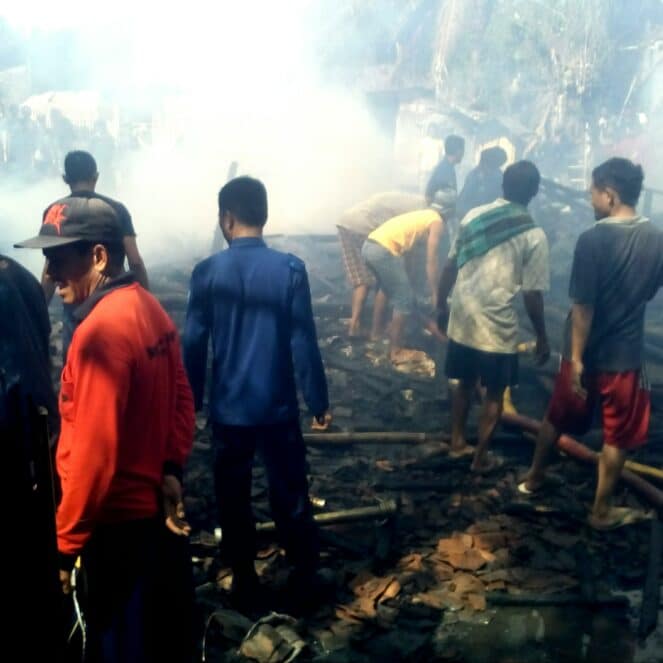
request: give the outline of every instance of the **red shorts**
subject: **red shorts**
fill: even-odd
[[[563,433],[581,435],[587,432],[591,426],[595,406],[600,402],[602,417],[604,443],[625,450],[631,450],[646,443],[651,409],[649,391],[641,384],[641,371],[611,372],[602,372],[585,375],[585,386],[587,390],[587,399],[582,399],[571,388],[571,363],[563,359],[556,379],[553,393],[547,414],[548,419],[556,429]]]

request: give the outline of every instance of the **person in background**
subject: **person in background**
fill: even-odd
[[[62,373],[59,400],[61,428],[57,446],[56,467],[61,486],[61,497],[56,513],[60,577],[64,594],[70,593],[72,570],[79,556],[85,579],[86,660],[123,663],[127,661],[189,661],[193,643],[193,591],[182,500],[182,467],[192,448],[194,425],[193,399],[180,354],[177,329],[155,298],[138,284],[133,274],[124,272],[124,230],[113,207],[97,196],[80,196],[69,199],[58,216],[47,216],[38,236],[15,246],[42,249],[48,262],[48,276],[78,321]]]
[[[4,615],[4,647],[19,652],[22,660],[63,661],[66,628],[64,606],[58,578],[59,569],[55,533],[54,480],[51,459],[51,441],[57,432],[57,402],[51,381],[49,350],[50,323],[40,284],[30,272],[8,257],[0,254],[0,436],[5,474],[2,484],[2,498],[5,503],[20,506],[8,509],[3,520],[8,532],[20,543],[14,552],[7,555],[11,572],[6,574],[3,594],[11,609]]]
[[[526,208],[538,191],[540,176],[536,167],[529,161],[520,161],[507,168],[503,177],[503,198],[471,210],[462,220],[440,280],[437,302],[441,323],[448,318],[447,333],[449,340],[445,369],[447,377],[457,383],[452,392],[451,455],[462,455],[467,449],[465,430],[473,393],[479,380],[486,390],[479,422],[478,441],[471,470],[485,473],[498,465],[497,459],[488,456],[488,447],[502,411],[504,390],[518,382],[518,357],[517,352],[519,328],[514,302],[516,295],[522,290],[527,312],[536,334],[536,356],[540,364],[548,360],[550,352],[545,328],[542,292],[549,288],[549,264],[547,239],[543,230],[537,227]],[[450,310],[446,301],[453,288]]]
[[[406,270],[405,259],[419,241],[426,241],[426,274],[431,293],[431,299],[434,310],[436,305],[438,270],[438,253],[440,240],[444,231],[444,222],[439,212],[435,209],[423,209],[399,215],[388,220],[369,234],[362,248],[362,257],[376,277],[379,289],[393,306],[393,313],[389,332],[390,338],[390,360],[397,364],[403,356],[403,338],[405,322],[409,316],[419,317],[427,329],[441,340],[444,339],[436,324],[424,311],[411,284]],[[382,322],[374,313],[371,336],[375,338],[379,337]]]
[[[329,423],[327,382],[318,345],[306,267],[298,257],[267,248],[262,236],[268,214],[267,193],[261,181],[243,175],[223,185],[218,195],[219,223],[229,247],[196,265],[192,274],[183,341],[185,362],[192,387],[197,411],[202,409],[207,369],[208,342],[211,335],[213,354],[209,417],[212,424],[215,453],[214,472],[219,522],[222,530],[222,551],[233,572],[231,594],[233,601],[244,609],[260,608],[262,594],[255,568],[256,537],[251,505],[252,467],[256,451],[260,451],[267,472],[271,510],[279,536],[293,570],[289,580],[290,598],[298,609],[316,595],[318,584],[319,542],[308,493],[306,450],[300,426],[296,382],[300,385],[305,401],[321,428]]]
[[[361,256],[361,250],[364,242],[370,233],[388,219],[401,214],[419,209],[423,206],[423,200],[421,196],[404,192],[386,192],[376,194],[345,211],[339,220],[337,227],[344,265],[349,282],[352,288],[351,315],[348,332],[350,337],[361,336],[361,315],[369,291],[376,283],[375,277],[367,268]],[[374,304],[374,316],[381,320],[384,315],[385,300],[384,293],[378,290]]]
[[[455,210],[457,199],[457,181],[455,168],[463,159],[465,146],[465,142],[462,137],[455,135],[449,135],[445,140],[445,155],[433,170],[425,190],[425,199],[427,207],[435,204],[441,209],[444,220],[449,223],[455,215]]]
[[[641,167],[624,158],[611,158],[594,169],[592,174],[591,199],[597,224],[581,234],[576,244],[568,294],[573,302],[564,333],[563,357],[549,406],[538,436],[533,461],[525,481],[518,487],[522,493],[533,493],[543,488],[546,482],[546,470],[552,449],[562,433],[583,434],[590,428],[595,407],[600,404],[604,438],[598,466],[598,483],[589,522],[596,530],[612,529],[638,520],[643,514],[631,509],[612,506],[612,499],[628,453],[646,443],[651,409],[649,392],[646,386],[643,363],[645,307],[663,284],[663,232],[647,219],[637,214],[636,207],[641,192],[644,175]]]
[[[479,164],[469,172],[465,179],[462,190],[458,196],[456,207],[456,216],[461,221],[468,212],[475,207],[493,202],[497,198],[502,195],[502,180],[503,174],[501,168],[507,161],[507,155],[504,149],[498,146],[483,149],[480,156]]]
[[[90,153],[83,151],[72,151],[65,156],[63,180],[70,188],[70,195],[54,202],[46,208],[43,214],[42,224],[58,224],[70,205],[76,205],[78,199],[95,199],[103,201],[114,209],[121,225],[123,236],[123,251],[127,258],[129,269],[135,274],[137,281],[147,290],[149,286],[146,269],[136,243],[136,236],[131,217],[126,207],[121,203],[95,191],[98,178],[97,164]],[[65,359],[75,325],[72,315],[72,307],[65,302],[63,321],[63,362]],[[42,283],[47,303],[50,303],[55,291],[55,285],[49,277],[47,260],[42,275]]]

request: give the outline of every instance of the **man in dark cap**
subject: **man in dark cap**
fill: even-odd
[[[134,274],[138,283],[148,290],[148,279],[146,269],[136,243],[136,235],[131,217],[127,209],[122,203],[96,192],[95,189],[99,175],[94,157],[88,152],[77,150],[68,153],[65,158],[63,180],[70,188],[70,195],[54,202],[43,212],[43,223],[50,219],[57,219],[62,205],[72,198],[95,199],[103,201],[113,209],[121,226],[123,251],[126,257],[129,268]],[[65,301],[64,305],[62,357],[64,363],[75,325],[72,316],[72,309]],[[48,305],[51,301],[56,287],[48,275],[48,264],[45,264],[42,276],[42,284]]]
[[[63,592],[69,593],[72,568],[79,557],[85,574],[85,611],[89,661],[188,661],[188,644],[182,634],[190,634],[185,574],[186,550],[172,534],[187,535],[181,496],[182,466],[191,449],[194,424],[193,400],[182,362],[176,328],[156,299],[137,283],[134,274],[124,272],[123,229],[112,206],[96,196],[76,196],[62,201],[47,215],[38,236],[15,246],[42,249],[48,262],[47,273],[65,303],[72,306],[76,327],[62,374],[59,401],[61,424],[56,461],[62,496],[55,515]]]

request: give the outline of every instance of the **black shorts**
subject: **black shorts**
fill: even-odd
[[[446,377],[469,383],[473,383],[480,379],[482,385],[492,391],[503,391],[506,387],[516,385],[518,381],[518,355],[514,354],[485,352],[457,343],[449,338],[445,367]]]

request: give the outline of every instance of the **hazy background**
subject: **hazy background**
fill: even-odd
[[[591,168],[608,156],[622,155],[644,164],[647,186],[663,190],[663,45],[663,2],[659,0],[462,0],[251,0],[208,4],[199,0],[169,6],[119,0],[111,5],[70,0],[55,2],[0,0],[0,99],[29,106],[34,120],[48,115],[49,104],[60,105],[77,125],[89,128],[101,116],[119,144],[128,144],[124,133],[131,131],[132,148],[123,148],[111,171],[100,162],[99,191],[124,201],[132,214],[147,267],[181,258],[191,260],[208,254],[216,221],[216,195],[233,160],[239,164],[238,173],[255,175],[265,181],[271,201],[267,233],[332,233],[340,212],[370,194],[393,187],[420,191],[440,154],[444,136],[454,132],[467,138],[466,157],[458,170],[459,187],[482,147],[497,139],[510,141],[514,154],[535,160],[543,175],[577,189],[586,189]],[[11,252],[11,244],[37,231],[45,205],[69,191],[60,179],[61,157],[48,174],[26,177],[18,169],[0,168],[0,251],[10,252],[37,272],[42,258],[34,251]],[[553,237],[563,255],[570,256],[576,237],[570,232],[564,243]],[[663,193],[654,196],[654,209],[663,213]],[[82,142],[71,148],[97,150]],[[578,219],[578,230],[593,219]]]
[[[140,247],[149,266],[182,251],[200,254],[208,249],[216,221],[216,195],[233,160],[239,162],[239,171],[263,179],[270,195],[269,232],[331,232],[342,209],[371,192],[390,185],[390,140],[381,134],[360,96],[322,82],[315,65],[315,23],[305,0],[224,2],[214,6],[195,0],[174,11],[151,3],[120,1],[106,6],[71,0],[51,5],[33,1],[0,4],[0,17],[4,16],[29,44],[33,79],[54,89],[78,84],[128,111],[151,117],[154,127],[150,144],[123,160],[117,191],[112,191],[101,167],[97,191],[119,197],[132,212]],[[0,211],[3,221],[2,248],[38,230],[44,206],[68,191],[58,176],[33,184],[4,182]],[[40,263],[42,259],[19,252],[22,262]],[[70,79],[74,70],[74,81],[63,79],[64,63]]]

